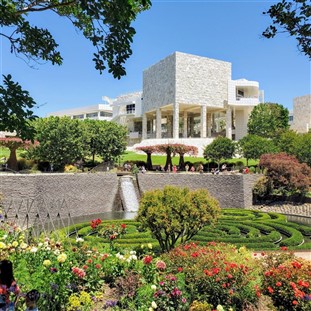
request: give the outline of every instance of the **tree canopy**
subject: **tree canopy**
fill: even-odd
[[[48,11],[68,19],[76,29],[81,32],[85,38],[91,42],[94,47],[93,61],[95,62],[95,68],[101,72],[107,68],[110,73],[117,79],[126,74],[124,66],[125,61],[132,55],[131,45],[136,30],[130,25],[141,11],[151,8],[151,0],[96,0],[92,1],[82,0],[40,0],[36,1],[30,0],[3,0],[0,4],[0,24],[1,28],[0,35],[10,41],[11,52],[23,56],[29,61],[33,61],[42,60],[51,62],[53,64],[61,65],[63,60],[56,41],[50,31],[46,28],[33,25],[31,19],[34,13]]]
[[[177,241],[184,243],[193,237],[200,230],[206,225],[214,223],[217,219],[220,213],[219,201],[212,197],[206,189],[200,189],[191,191],[187,188],[180,188],[173,186],[167,186],[162,190],[156,190],[145,192],[141,200],[137,218],[141,223],[144,228],[149,228],[154,236],[158,241],[163,252],[173,249]]]
[[[210,160],[208,159],[215,160],[218,164],[218,168],[221,160],[230,159],[233,157],[235,150],[235,143],[231,140],[230,139],[225,137],[219,136],[210,144],[205,147],[204,154],[204,158],[208,160]]]
[[[35,119],[36,117],[31,109],[36,105],[33,99],[27,91],[23,90],[21,86],[17,82],[13,82],[11,74],[3,77],[3,81],[4,85],[0,85],[0,131],[16,132],[17,136],[23,139],[33,139],[35,132],[34,127],[30,125],[30,121]]]
[[[279,131],[287,130],[289,127],[289,113],[288,109],[279,104],[275,103],[262,103],[256,106],[255,106],[251,113],[247,126],[248,126],[248,133],[251,134],[256,135],[267,138],[272,138],[277,135]]]
[[[291,36],[295,37],[298,42],[298,48],[307,56],[311,59],[311,25],[310,21],[311,13],[311,0],[299,0],[287,1],[283,0],[271,6],[269,10],[263,13],[269,15],[272,20],[272,24],[263,32],[263,36],[267,38],[271,38],[275,37],[279,33],[286,33]]]

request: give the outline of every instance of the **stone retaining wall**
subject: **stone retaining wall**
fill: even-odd
[[[183,187],[187,187],[191,189],[207,188],[211,195],[218,199],[222,208],[247,208],[252,206],[252,189],[255,183],[261,175],[252,175],[254,174],[246,175],[241,174],[233,175],[219,175],[205,174],[189,173],[185,174],[163,173],[158,173],[154,174],[138,174],[137,176],[139,187],[142,192],[158,188],[162,189],[166,185],[171,185]]]
[[[30,174],[24,175],[0,174],[0,192],[3,196],[2,209],[9,219],[15,218],[19,225],[26,226],[26,222],[30,225],[38,221],[42,223],[49,220],[74,218],[80,216],[97,214],[110,211],[114,208],[118,190],[118,179],[116,175],[111,173],[81,174],[53,174]]]
[[[0,174],[0,192],[3,196],[3,210],[8,219],[15,219],[17,223],[23,227],[39,223],[40,224],[53,220],[71,219],[85,217],[85,221],[102,213],[120,210],[119,183],[117,175],[112,173],[76,174],[58,174],[32,174],[26,175]],[[148,173],[136,175],[140,192],[158,188],[162,188],[166,185],[175,185],[192,189],[207,188],[213,196],[219,200],[221,207],[229,208],[233,207],[247,208],[252,205],[252,188],[254,183],[261,175],[217,175],[192,173],[184,174]]]

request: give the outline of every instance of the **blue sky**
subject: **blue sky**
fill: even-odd
[[[34,112],[39,116],[44,116],[49,112],[76,107],[102,103],[102,96],[116,97],[121,94],[142,90],[142,71],[176,51],[232,62],[232,79],[244,78],[260,82],[260,89],[265,90],[265,102],[276,102],[292,110],[293,97],[310,94],[310,63],[307,57],[298,51],[295,39],[284,34],[269,40],[261,37],[261,33],[269,24],[269,18],[261,13],[278,1],[194,1],[154,1],[151,9],[139,15],[134,24],[137,33],[134,39],[133,54],[126,64],[127,75],[120,80],[114,79],[107,71],[101,75],[95,69],[92,60],[93,47],[80,33],[76,32],[67,20],[50,13],[38,13],[30,15],[30,21],[48,28],[59,44],[64,61],[63,66],[53,66],[48,63],[31,68],[23,61],[10,53],[8,44],[3,38],[0,42],[2,47],[0,69],[2,74],[12,74],[14,80],[19,82],[23,88],[28,90],[39,106]]]

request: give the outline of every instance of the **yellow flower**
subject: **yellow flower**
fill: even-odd
[[[21,250],[22,249],[25,249],[29,246],[24,242],[23,241],[20,245]]]
[[[57,258],[58,262],[62,263],[66,261],[67,257],[68,256],[64,253],[60,254]]]
[[[92,300],[89,293],[85,292],[86,291],[81,291],[80,296],[80,302],[84,305],[90,305],[92,304]]]
[[[5,249],[6,248],[6,244],[2,242],[0,242],[0,249]]]
[[[44,260],[43,263],[43,265],[47,267],[51,265],[51,261],[49,260]]]
[[[13,241],[12,244],[13,247],[16,247],[20,244],[16,241]]]
[[[149,249],[152,249],[152,245],[153,244],[149,243],[147,245]]]

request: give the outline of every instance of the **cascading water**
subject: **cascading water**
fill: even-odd
[[[137,212],[139,207],[139,203],[136,191],[135,190],[134,184],[133,177],[129,176],[122,176],[120,179],[120,191],[122,202],[123,202],[124,210],[128,212]]]

